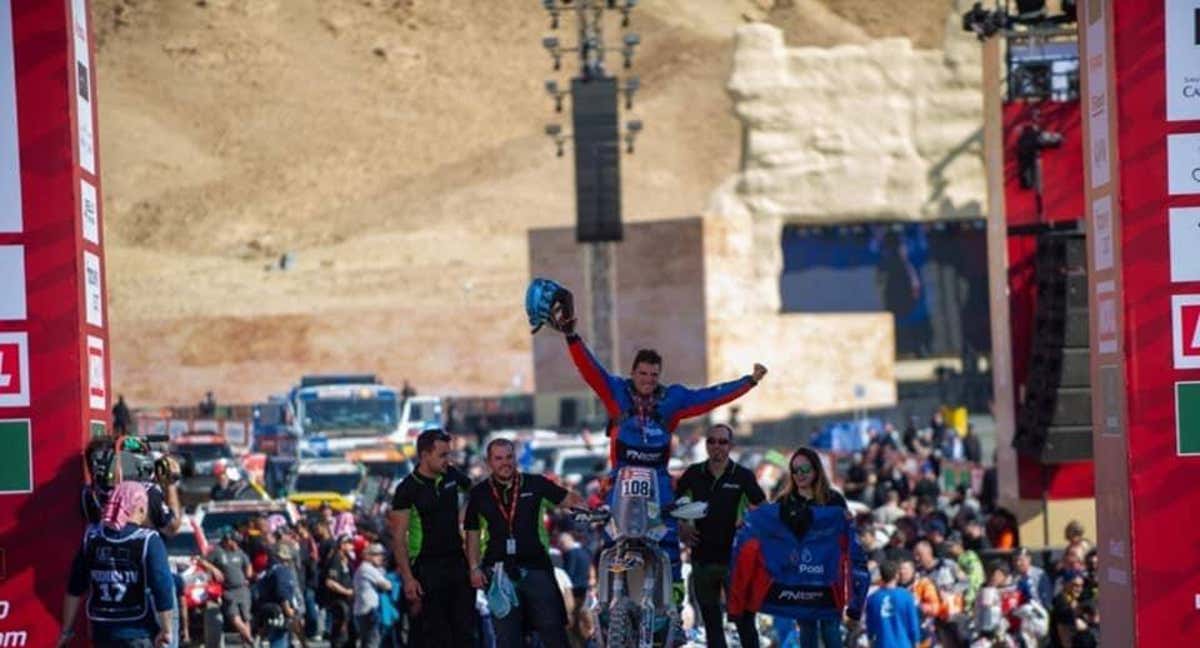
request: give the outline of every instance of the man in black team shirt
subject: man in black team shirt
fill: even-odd
[[[471,568],[471,583],[475,588],[484,589],[496,563],[501,565],[513,583],[520,603],[502,618],[493,616],[497,648],[519,648],[524,645],[523,633],[536,631],[544,648],[567,648],[566,610],[549,555],[549,537],[543,519],[546,506],[582,506],[583,499],[539,475],[516,472],[513,442],[498,438],[487,445],[486,458],[491,474],[488,479],[474,486],[469,493],[464,523],[467,539],[467,553]],[[487,536],[481,550],[481,537],[485,531]]]
[[[477,622],[474,606],[475,593],[471,587],[459,524],[459,495],[470,487],[470,481],[463,473],[449,464],[449,435],[440,430],[427,430],[418,437],[416,446],[419,464],[396,488],[389,520],[392,531],[394,558],[404,584],[404,590],[412,622],[410,647],[455,648],[473,645]]]
[[[676,483],[676,497],[689,497],[695,501],[708,502],[707,514],[693,525],[680,523],[680,538],[691,547],[693,568],[692,575],[694,590],[705,628],[708,647],[720,648],[726,647],[721,599],[721,591],[728,579],[731,548],[737,526],[745,509],[762,504],[766,497],[752,472],[729,459],[733,441],[732,427],[719,423],[709,429],[706,436],[707,460],[690,466]],[[735,620],[742,646],[757,646],[759,641],[751,614]]]

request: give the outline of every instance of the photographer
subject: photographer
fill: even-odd
[[[113,485],[122,481],[137,481],[145,487],[148,501],[146,525],[167,536],[173,536],[181,526],[182,519],[177,485],[181,477],[179,465],[173,458],[164,455],[154,456],[145,441],[136,437],[123,437],[114,444],[104,439],[93,441],[88,450],[88,460],[92,483],[84,487],[81,503],[85,517],[90,525],[99,522]],[[134,466],[135,474],[126,477],[122,473],[122,451],[130,458],[126,461]]]

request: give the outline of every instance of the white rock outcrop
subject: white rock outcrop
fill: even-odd
[[[818,413],[896,403],[893,323],[889,314],[780,314],[779,279],[782,268],[781,236],[784,225],[876,221],[918,221],[983,217],[986,187],[980,139],[982,124],[981,65],[978,43],[959,29],[957,12],[948,15],[945,46],[938,50],[918,50],[906,39],[889,39],[824,48],[788,48],[779,29],[759,22],[739,28],[729,89],[743,127],[742,168],[712,194],[705,225],[706,292],[709,334],[709,375],[724,375],[756,358],[776,357],[788,365],[779,383],[804,386],[785,393],[766,391],[747,407],[750,418],[774,417],[789,412]]]

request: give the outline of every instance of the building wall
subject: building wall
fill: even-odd
[[[618,365],[610,370],[626,376],[635,349],[649,345],[664,354],[664,381],[700,385],[734,379],[750,373],[755,362],[766,364],[771,372],[762,386],[738,402],[742,421],[781,419],[797,413],[819,414],[863,407],[889,406],[895,403],[893,324],[887,313],[825,314],[781,314],[752,299],[760,295],[755,278],[753,232],[750,221],[711,217],[627,224],[617,255]],[[558,426],[559,400],[587,395],[558,334],[542,332],[534,338],[534,358],[537,425]],[[529,235],[532,275],[557,279],[575,293],[577,309],[585,332],[590,308],[583,277],[583,255],[575,243],[573,228],[532,230]],[[718,420],[728,418],[728,407],[714,414]]]
[[[703,384],[708,380],[704,287],[703,231],[700,217],[625,224],[625,240],[617,246],[616,295],[618,334],[615,366],[609,367],[611,372],[627,376],[636,349],[653,347],[664,357],[663,380],[693,385]],[[529,234],[531,275],[555,279],[573,292],[582,335],[587,340],[591,317],[582,246],[576,245],[574,228],[532,229]],[[548,330],[534,337],[534,382],[538,393],[578,391],[583,384],[567,353],[560,334]]]

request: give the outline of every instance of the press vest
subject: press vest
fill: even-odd
[[[110,537],[101,524],[88,527],[84,537],[84,554],[90,591],[87,606],[88,618],[93,621],[106,622],[139,621],[146,616],[150,605],[146,561],[148,541],[156,531],[140,527],[129,535],[119,538]]]

